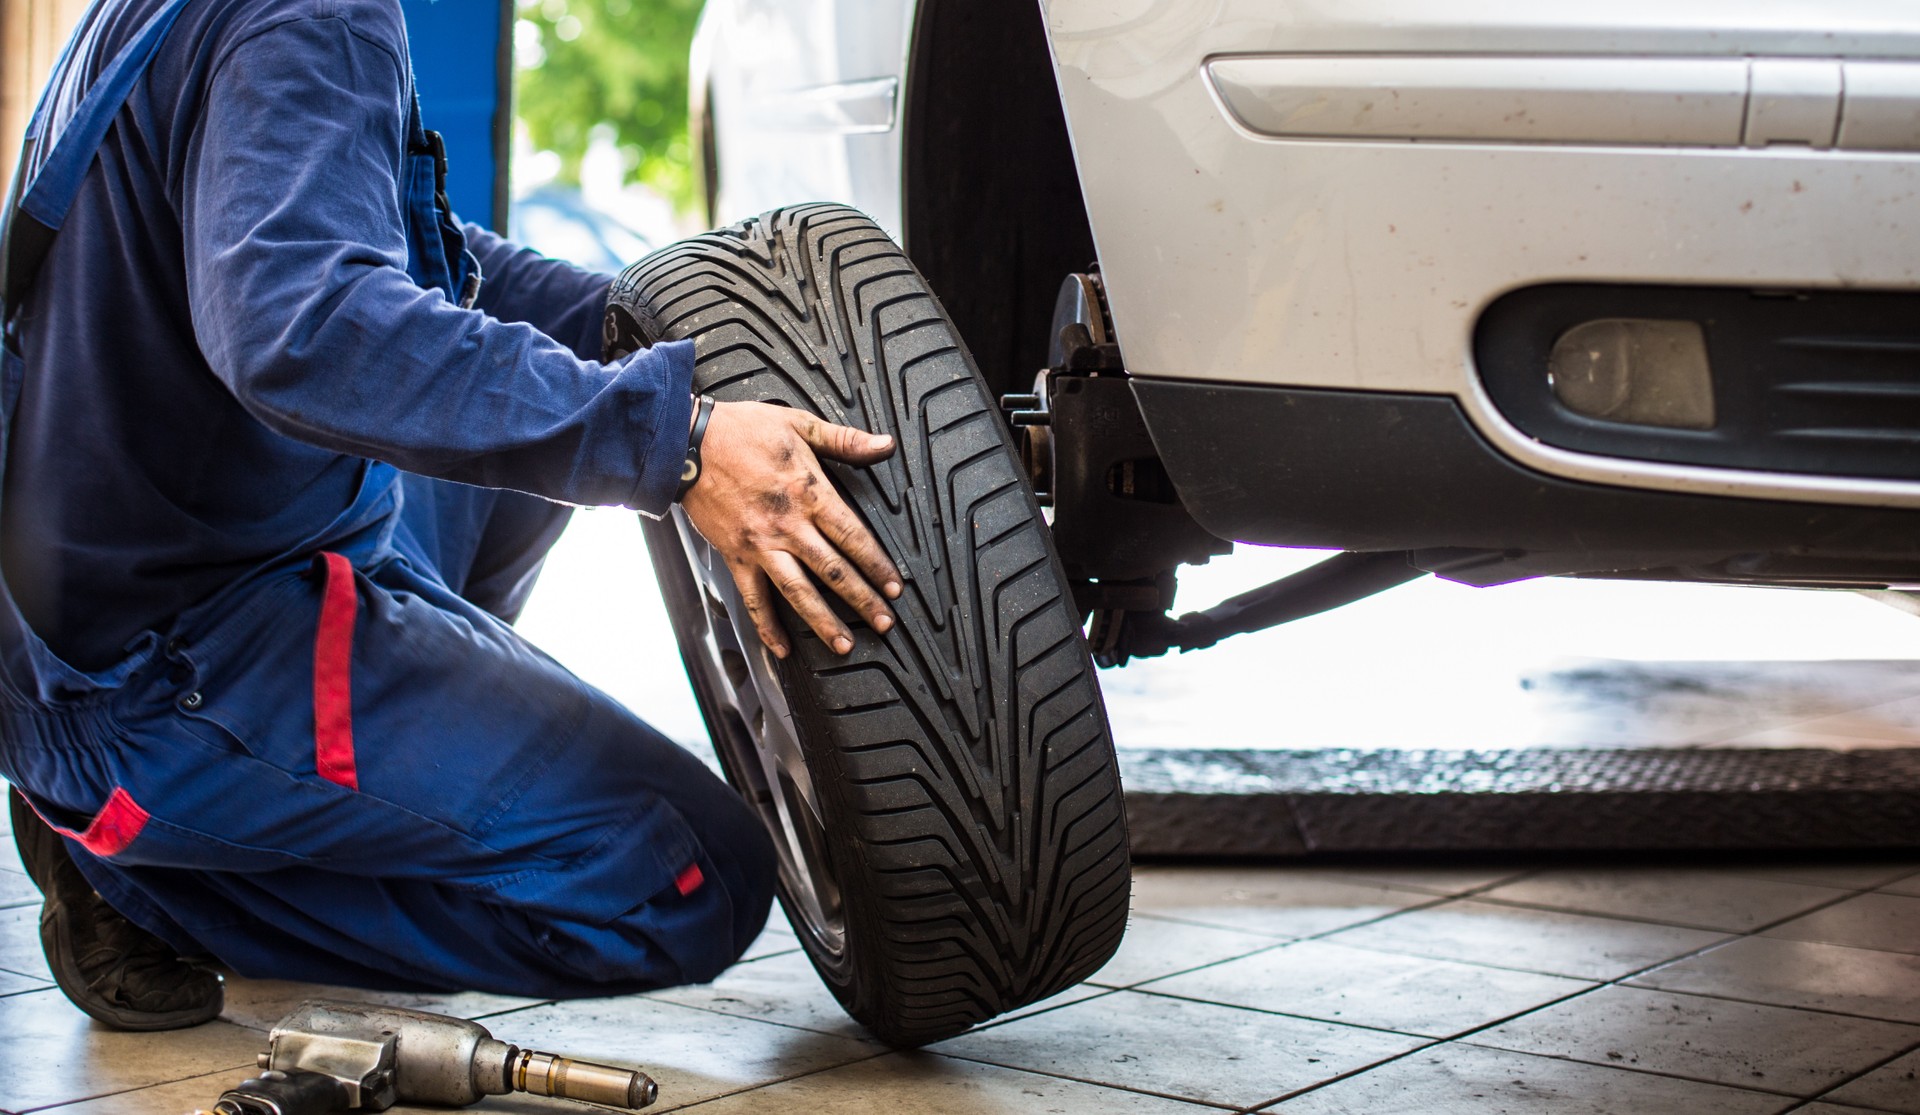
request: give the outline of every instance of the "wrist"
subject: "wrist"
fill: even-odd
[[[697,482],[702,472],[701,448],[716,401],[712,396],[696,394],[690,423],[686,456],[682,468],[680,482],[673,498],[674,502],[679,503]]]

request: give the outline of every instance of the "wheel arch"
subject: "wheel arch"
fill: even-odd
[[[1062,279],[1095,261],[1094,244],[1053,66],[1041,6],[1034,0],[921,0],[916,11],[902,103],[902,237],[909,256],[928,279],[972,351],[994,392],[1025,391],[1045,363],[1054,300]]]

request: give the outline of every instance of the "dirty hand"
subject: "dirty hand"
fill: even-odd
[[[762,641],[781,659],[790,652],[768,589],[775,585],[814,632],[840,655],[852,651],[852,637],[806,575],[809,568],[881,633],[890,629],[895,619],[881,597],[896,598],[901,593],[901,576],[873,536],[828,481],[815,454],[856,465],[870,465],[893,454],[893,438],[830,423],[794,408],[751,402],[716,403],[702,443],[702,473],[681,501],[690,522],[724,558]]]

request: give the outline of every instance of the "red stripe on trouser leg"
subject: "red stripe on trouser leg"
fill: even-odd
[[[38,807],[28,803],[55,832],[75,840],[97,857],[109,857],[124,851],[138,837],[151,815],[135,802],[124,788],[116,787],[103,806],[84,831],[80,832],[54,824],[39,813]]]
[[[690,894],[704,883],[704,874],[697,863],[688,865],[674,880],[675,889],[682,897]]]
[[[353,566],[343,555],[324,552],[325,580],[314,654],[314,726],[316,771],[322,778],[355,791],[358,785],[352,730],[351,689],[351,652],[357,608],[356,586]]]

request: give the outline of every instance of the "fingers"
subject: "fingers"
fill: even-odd
[[[765,552],[761,559],[767,576],[814,633],[838,654],[849,654],[854,646],[851,635],[818,592],[799,561],[790,553],[775,550]]]
[[[877,633],[888,633],[897,622],[884,600],[901,596],[904,579],[874,536],[822,473],[817,457],[864,467],[893,454],[895,439],[827,421],[807,412],[753,403],[733,403],[724,413],[717,407],[708,428],[706,471],[682,501],[690,522],[726,556],[743,605],[762,641],[780,658],[790,654],[791,642],[778,617],[776,591],[786,598],[803,621],[838,655],[851,653],[854,640],[813,576],[857,611]]]
[[[794,416],[797,431],[817,454],[852,464],[867,465],[886,459],[894,451],[894,440],[888,435],[871,433],[851,427],[828,423],[813,416],[802,413]]]
[[[790,653],[786,637],[773,605],[769,578],[760,566],[744,560],[733,560],[728,563],[742,602],[762,641],[778,658],[784,659]]]
[[[891,629],[895,620],[879,595],[847,558],[818,533],[808,532],[812,537],[794,539],[793,551],[820,579],[858,612],[866,617],[876,631],[883,633]]]
[[[874,536],[837,494],[831,499],[825,500],[815,517],[820,530],[834,547],[853,561],[865,578],[865,583],[877,584],[888,599],[898,598],[902,590],[902,577]],[[872,611],[849,599],[864,614],[872,615]]]

